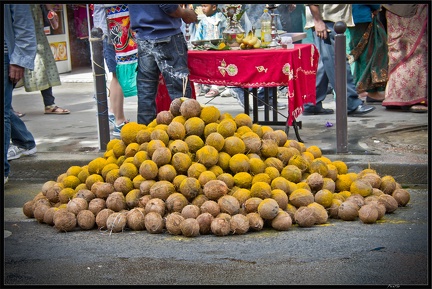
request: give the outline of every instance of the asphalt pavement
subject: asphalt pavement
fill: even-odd
[[[9,180],[4,189],[4,285],[96,285],[130,285],[134,284],[175,285],[239,285],[244,284],[281,285],[377,285],[394,287],[429,284],[428,270],[430,246],[428,237],[430,200],[429,195],[429,115],[385,110],[379,103],[373,112],[361,117],[348,117],[348,153],[337,153],[335,115],[315,116],[299,116],[302,126],[299,133],[306,146],[315,145],[321,148],[323,155],[333,160],[339,159],[346,162],[351,171],[359,171],[370,166],[381,175],[391,175],[411,192],[411,200],[408,206],[386,215],[384,221],[373,225],[362,225],[359,220],[351,222],[332,221],[325,225],[308,228],[293,227],[288,233],[271,230],[239,236],[217,237],[213,235],[190,238],[130,231],[114,234],[97,230],[59,233],[49,226],[26,218],[22,213],[22,205],[36,195],[44,182],[55,179],[73,165],[84,165],[104,153],[101,147],[94,79],[91,69],[85,68],[61,75],[62,85],[53,88],[57,105],[71,110],[69,115],[45,115],[41,93],[28,93],[22,88],[15,89],[13,99],[13,109],[26,114],[22,119],[35,137],[38,153],[11,161],[11,172]],[[244,111],[235,98],[218,96],[212,100],[199,95],[198,100],[204,104],[216,106],[220,111],[235,115]],[[125,98],[125,115],[131,121],[136,121],[137,97]],[[328,94],[323,107],[335,109],[335,99]],[[278,121],[286,121],[287,109],[279,111]],[[296,139],[293,128],[289,127],[288,138]],[[284,130],[286,126],[273,126]],[[288,101],[282,97],[278,101]]]

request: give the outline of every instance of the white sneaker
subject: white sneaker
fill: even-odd
[[[233,97],[233,92],[231,88],[227,88],[219,94],[221,95],[219,96],[224,97]]]
[[[15,145],[10,145],[9,149],[8,150],[8,154],[7,156],[8,160],[12,160],[17,159],[21,157],[21,155],[27,155],[25,156],[31,155],[36,153],[37,151],[36,147],[29,149],[21,148]]]
[[[6,175],[4,178],[4,183],[5,185],[8,181],[8,177]]]

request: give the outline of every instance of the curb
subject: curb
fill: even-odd
[[[39,152],[33,156],[23,157],[18,160],[11,161],[11,170],[10,179],[22,181],[45,182],[49,180],[56,180],[59,175],[65,173],[70,166],[82,166],[86,165],[92,160],[103,155],[103,153],[86,153],[84,154],[50,153]],[[379,156],[373,156],[373,162],[370,160],[371,156],[353,155],[324,155],[331,160],[341,160],[346,163],[350,172],[358,172],[369,167],[376,170],[380,176],[389,175],[394,177],[398,183],[405,185],[416,184],[428,184],[428,163],[405,163],[394,157],[391,162]]]

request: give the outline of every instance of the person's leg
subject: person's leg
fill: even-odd
[[[154,45],[148,41],[137,39],[138,53],[137,89],[138,106],[137,109],[137,123],[147,125],[155,119],[157,111],[156,108],[156,98],[159,80],[160,71],[153,55],[152,50]]]
[[[324,43],[325,43],[323,51],[325,54],[322,58],[326,74],[332,87],[335,88],[335,70],[334,66],[335,60],[334,43],[336,34],[334,30],[334,22],[326,22],[327,27],[330,31],[329,36]],[[347,81],[346,85],[347,91],[347,111],[349,112],[354,110],[363,103],[358,97],[355,86],[354,81],[351,70],[351,67],[347,59],[346,62],[346,75]]]
[[[168,42],[159,43],[159,44],[154,51],[155,58],[159,69],[162,73],[166,83],[167,89],[172,100],[176,98],[184,97],[191,98],[191,90],[189,78],[189,73],[187,53],[187,45],[183,35],[182,34],[178,34],[167,38]]]
[[[10,142],[10,132],[11,134],[10,118],[12,103],[12,97],[13,85],[9,78],[9,57],[7,53],[4,53],[4,177],[6,182],[8,176],[10,171],[10,165],[7,159],[7,153],[9,148]]]
[[[124,112],[124,98],[123,91],[118,80],[116,76],[116,73],[113,73],[112,78],[110,85],[110,106],[115,117],[115,121],[116,125],[119,125],[126,121],[125,115]]]
[[[10,128],[11,126],[10,136],[12,143],[20,148],[27,149],[25,150],[30,150],[36,147],[36,144],[33,136],[26,126],[25,123],[10,110]]]
[[[41,90],[41,92],[43,99],[44,105],[45,107],[54,105],[55,103],[55,97],[53,95],[52,91],[52,87],[47,88],[49,89]]]
[[[325,99],[327,94],[329,83],[328,70],[331,70],[326,67],[330,63],[334,60],[334,56],[332,44],[329,38],[323,40],[316,36],[316,32],[314,30],[313,34],[315,46],[316,46],[320,56],[317,69],[316,76],[316,104],[308,103],[304,104],[304,114],[307,114],[309,112],[314,113],[320,111],[331,114],[335,111],[329,109],[323,110],[322,103]],[[334,62],[332,67],[329,68],[334,67]]]
[[[41,90],[41,92],[43,99],[45,110],[45,114],[69,114],[70,112],[69,110],[59,107],[55,105],[55,97],[53,96],[52,87],[50,87],[44,90]]]

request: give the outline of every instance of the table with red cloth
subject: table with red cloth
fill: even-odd
[[[247,88],[270,87],[287,86],[288,106],[288,117],[287,124],[291,126],[293,122],[303,111],[303,104],[308,102],[315,103],[316,95],[316,74],[319,56],[317,49],[313,44],[295,44],[293,49],[276,48],[264,49],[236,50],[193,50],[188,52],[188,64],[190,72],[189,78],[193,82],[223,86],[233,86]],[[248,99],[246,96],[245,101],[245,113],[249,113]],[[255,112],[257,103],[254,99],[254,110]],[[276,97],[274,101],[276,104]]]

